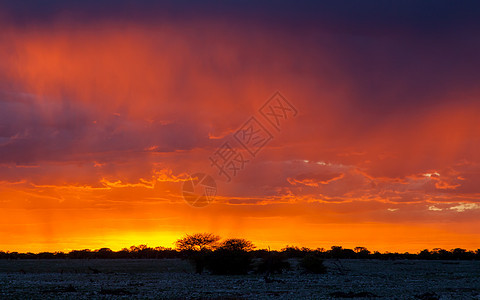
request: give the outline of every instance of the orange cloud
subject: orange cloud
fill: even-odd
[[[5,27],[0,36],[0,181],[0,249],[30,251],[109,247],[116,248],[142,243],[169,246],[186,232],[211,231],[226,236],[242,236],[252,240],[260,247],[280,248],[288,244],[316,247],[365,245],[376,250],[415,251],[430,247],[477,247],[479,239],[478,227],[480,170],[478,113],[478,91],[453,88],[442,95],[417,93],[418,79],[394,74],[395,52],[373,57],[375,70],[383,70],[388,81],[374,87],[359,87],[366,76],[357,73],[363,60],[350,50],[357,37],[324,35],[320,37],[274,33],[270,29],[228,28],[222,22],[196,21],[182,23],[128,24],[104,21],[85,24],[54,23],[44,27]],[[286,123],[280,132],[265,124],[276,136],[230,183],[224,182],[207,158],[252,115],[258,116],[258,109],[275,90],[281,90],[299,111],[298,117]],[[203,209],[192,208],[182,199],[181,186],[191,173],[199,171],[212,174],[217,179],[218,195],[213,204]],[[390,40],[377,36],[374,42],[365,41],[372,51],[390,47]],[[410,99],[397,100],[402,90],[408,90]],[[401,39],[395,44],[412,43]]]

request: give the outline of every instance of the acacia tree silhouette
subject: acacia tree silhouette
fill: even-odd
[[[254,244],[252,242],[245,239],[236,238],[232,238],[226,240],[222,242],[218,248],[219,249],[227,250],[232,251],[251,251],[255,249],[256,248]]]
[[[246,274],[250,271],[252,263],[252,254],[251,252],[255,247],[252,242],[244,239],[236,238],[232,238],[224,241],[218,246],[216,250],[207,255],[206,267],[212,274],[231,275],[237,275]]]
[[[217,246],[217,244],[220,239],[220,237],[211,233],[196,233],[191,235],[187,234],[184,238],[178,239],[175,244],[178,251],[195,251],[214,250]]]
[[[196,273],[202,273],[205,267],[214,274],[245,274],[250,270],[251,266],[252,256],[250,252],[256,249],[252,242],[245,239],[237,238],[228,239],[220,243],[220,237],[210,233],[195,233],[197,234],[188,235],[176,241],[177,250],[182,252],[194,263],[195,267]]]
[[[211,233],[197,233],[190,235],[186,234],[186,236],[176,241],[176,246],[177,250],[181,251],[186,253],[188,258],[192,260],[195,266],[196,273],[201,274],[204,269],[208,259],[207,254],[216,248],[217,248],[220,237]]]

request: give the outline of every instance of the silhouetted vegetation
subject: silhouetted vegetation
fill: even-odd
[[[381,259],[385,260],[406,259],[439,260],[480,260],[480,249],[474,251],[458,248],[448,250],[437,248],[430,250],[426,249],[414,254],[410,253],[372,252],[364,247],[356,247],[352,249],[347,249],[340,246],[333,246],[328,250],[321,248],[313,249],[288,246],[278,251],[271,251],[264,249],[256,249],[252,242],[244,239],[235,238],[222,241],[220,237],[210,233],[197,233],[191,235],[187,235],[175,242],[176,248],[155,247],[153,248],[146,245],[133,246],[114,251],[109,248],[74,250],[67,253],[61,252],[55,252],[25,253],[0,251],[0,259],[145,259],[181,258],[191,260],[196,266],[197,272],[201,273],[205,268],[215,274],[243,274],[253,269],[252,262],[256,261],[256,271],[262,273],[279,273],[289,268],[288,259],[295,258],[301,260],[301,266],[307,271],[316,273],[312,270],[306,270],[318,266],[318,270],[322,270],[319,263],[325,259]]]
[[[219,249],[234,251],[251,251],[256,248],[251,241],[250,241],[243,239],[235,238],[231,238],[233,239],[228,239],[221,243],[219,247]]]
[[[224,249],[218,249],[212,252],[207,255],[206,263],[206,267],[212,274],[221,275],[238,275],[247,274],[251,270],[252,258],[251,253],[244,250],[231,250],[222,248]]]
[[[320,274],[324,274],[327,270],[323,263],[324,260],[317,256],[315,255],[309,254],[305,256],[304,256],[301,261],[300,263],[300,267],[302,267],[306,273]]]
[[[251,241],[235,238],[233,239],[228,239],[219,244],[214,251],[207,253],[205,261],[206,267],[212,274],[223,275],[239,275],[246,274],[252,269],[252,254],[251,252],[255,247]]]
[[[252,256],[251,252],[255,247],[252,242],[244,239],[228,239],[219,243],[220,237],[209,233],[199,233],[191,235],[186,235],[184,238],[177,240],[176,245],[183,258],[189,259],[194,265],[196,273],[202,273],[206,267],[212,274],[236,275],[247,274],[251,268]]]
[[[220,239],[220,237],[210,233],[195,233],[197,234],[187,235],[183,238],[176,241],[176,248],[180,251],[195,251],[214,250],[217,246],[217,244]]]
[[[257,267],[257,273],[263,273],[267,275],[274,274],[279,274],[286,270],[290,270],[290,264],[287,260],[286,262],[287,256],[285,253],[274,251],[272,251],[262,255],[261,261]]]

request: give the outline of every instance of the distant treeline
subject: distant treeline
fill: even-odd
[[[418,253],[391,253],[389,252],[381,253],[377,251],[372,252],[364,247],[356,247],[353,249],[348,249],[341,246],[333,246],[327,250],[323,248],[312,249],[304,247],[287,246],[279,251],[272,251],[265,249],[257,249],[250,241],[243,239],[228,239],[220,243],[220,237],[207,233],[199,233],[201,234],[186,235],[184,238],[177,240],[175,248],[156,247],[153,248],[146,245],[132,246],[118,251],[114,251],[108,248],[103,248],[96,250],[85,249],[83,250],[74,250],[67,253],[63,252],[51,252],[29,253],[8,252],[0,251],[0,259],[152,259],[175,258],[188,258],[197,252],[240,251],[247,252],[251,257],[260,258],[273,254],[286,258],[303,258],[307,256],[314,256],[323,259],[410,259],[435,260],[480,260],[480,249],[473,251],[469,251],[459,248],[448,250],[437,248],[430,250],[426,249]]]
[[[340,246],[333,246],[328,250],[320,248],[315,250],[303,247],[286,247],[279,251],[263,249],[248,251],[255,257],[261,257],[267,253],[277,253],[285,255],[288,258],[300,258],[309,254],[313,254],[324,259],[415,259],[438,260],[480,260],[480,248],[474,252],[458,248],[450,250],[436,249],[430,251],[426,249],[418,253],[381,253],[377,251],[371,252],[367,249],[359,251],[344,248]],[[170,248],[158,247],[152,248],[144,245],[134,246],[117,251],[113,251],[108,248],[103,248],[96,250],[85,249],[83,250],[74,250],[67,253],[63,252],[50,252],[30,253],[8,252],[0,251],[0,259],[107,259],[150,259],[173,258],[184,258],[188,255],[190,251],[180,250]]]

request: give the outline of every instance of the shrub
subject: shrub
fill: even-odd
[[[200,251],[186,251],[184,254],[184,259],[188,259],[195,268],[195,272],[198,274],[204,273],[203,272],[207,264],[207,261],[211,252],[210,250],[204,250]]]
[[[286,259],[285,255],[283,255],[279,253],[273,252],[269,252],[268,255],[263,258],[257,268],[257,273],[261,273],[272,274],[276,273],[280,274],[281,273],[285,270],[289,270],[290,268],[290,264]]]
[[[252,261],[250,253],[246,251],[242,250],[237,250],[219,249],[212,252],[207,256],[206,263],[206,267],[212,274],[221,275],[240,275],[247,274],[251,269],[251,265]]]
[[[288,246],[288,245],[284,248],[280,250],[289,258],[296,258],[303,257],[305,254],[303,250],[299,248],[294,246]]]
[[[318,256],[310,255],[306,255],[302,260],[301,258],[300,266],[308,273],[318,274],[322,274],[326,273],[327,270],[323,263],[323,259],[319,258]]]

